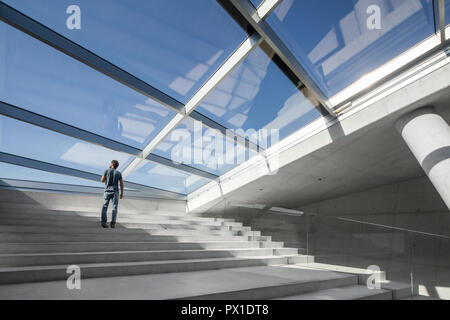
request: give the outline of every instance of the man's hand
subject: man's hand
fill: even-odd
[[[121,179],[119,180],[120,184],[120,192],[121,190],[120,195],[120,199],[123,199],[124,188],[123,179]]]

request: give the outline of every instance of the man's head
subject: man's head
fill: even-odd
[[[117,169],[119,165],[119,162],[116,160],[112,160],[111,163],[110,168]]]

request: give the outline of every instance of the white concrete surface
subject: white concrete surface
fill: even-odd
[[[434,108],[428,107],[424,107],[416,110],[401,117],[396,124],[397,129],[431,181],[449,209],[450,207],[450,127],[444,119],[438,114]]]

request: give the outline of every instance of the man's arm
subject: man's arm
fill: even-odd
[[[121,190],[120,195],[120,199],[123,199],[124,187],[123,180],[121,179],[119,180],[120,184],[120,188]]]
[[[106,169],[103,175],[100,180],[103,184],[104,183],[106,179],[106,175],[107,171]]]

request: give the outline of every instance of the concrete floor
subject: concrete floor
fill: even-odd
[[[135,276],[98,278],[81,280],[81,290],[68,290],[65,281],[59,281],[6,285],[0,286],[0,299],[87,299],[91,300],[100,299],[176,299],[199,296],[203,295],[262,287],[268,287],[293,283],[318,281],[332,279],[341,279],[349,276],[347,274],[323,270],[317,270],[300,266],[262,266],[230,269],[177,273],[143,275]]]

